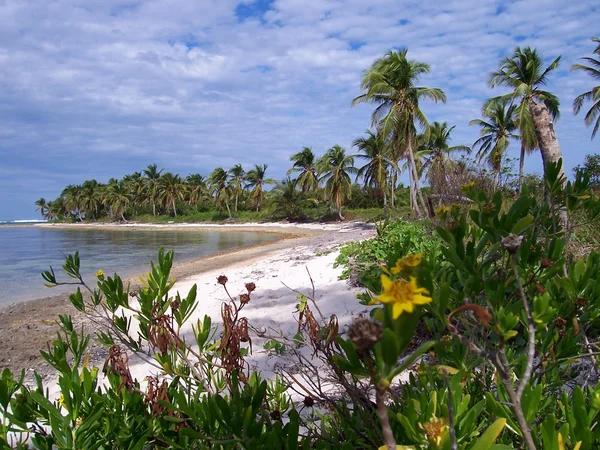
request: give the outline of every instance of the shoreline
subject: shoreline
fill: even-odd
[[[275,233],[282,236],[276,240],[221,252],[174,265],[171,275],[177,279],[176,289],[219,271],[238,272],[249,266],[264,264],[274,271],[273,277],[277,277],[277,270],[283,270],[285,263],[279,267],[273,267],[271,261],[281,257],[294,258],[292,255],[300,248],[304,254],[303,259],[307,260],[320,253],[326,252],[339,243],[356,240],[355,230],[368,234],[372,233],[372,227],[359,223],[340,223],[336,224],[315,224],[297,226],[285,224],[267,224],[206,226],[174,224],[154,225],[149,228],[178,229],[211,228],[221,231],[232,229],[236,231],[257,231]],[[0,310],[0,338],[5,344],[0,354],[0,370],[6,367],[17,372],[24,368],[29,379],[35,369],[45,378],[53,376],[53,371],[40,356],[39,351],[55,338],[58,330],[57,322],[59,314],[72,314],[75,326],[79,328],[83,325],[88,332],[94,332],[85,316],[74,309],[67,298],[69,294],[65,293],[3,306]],[[96,344],[90,347],[91,361],[102,361],[106,355],[106,349]],[[140,225],[124,224],[116,228],[148,228],[147,224]],[[81,224],[60,224],[69,227],[81,227]],[[133,290],[135,287],[134,278],[129,280]],[[204,295],[199,284],[199,299]],[[150,267],[148,260],[142,268]],[[97,228],[86,223],[85,227]],[[55,226],[44,223],[42,226]],[[103,224],[99,228],[107,228]]]

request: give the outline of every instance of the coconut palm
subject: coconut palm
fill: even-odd
[[[168,211],[172,208],[174,216],[177,217],[176,202],[178,200],[183,200],[185,196],[185,186],[179,175],[166,172],[160,178],[158,182],[157,198],[167,210]]]
[[[295,182],[300,188],[302,193],[306,193],[311,191],[315,191],[318,187],[318,176],[316,166],[316,159],[311,147],[304,147],[301,151],[291,156],[289,160],[294,162],[293,167],[287,171],[287,176],[294,172],[299,172],[299,174],[295,180]]]
[[[82,185],[82,208],[85,214],[86,218],[96,219],[98,215],[99,209],[102,205],[102,187],[96,180],[92,179],[93,180],[86,180]]]
[[[189,174],[185,181],[187,186],[187,190],[188,200],[190,205],[197,205],[207,191],[206,181],[205,177],[199,174]]]
[[[69,214],[77,219],[81,219],[82,190],[82,186],[72,184],[63,189],[61,196],[63,200],[64,207],[69,211]]]
[[[386,218],[388,215],[387,194],[389,189],[388,182],[388,172],[390,168],[396,167],[396,163],[389,158],[389,148],[386,144],[385,140],[379,132],[374,132],[370,130],[366,130],[367,136],[355,139],[352,145],[364,154],[356,154],[358,158],[366,159],[366,164],[358,169],[357,177],[363,177],[364,184],[373,187],[383,198],[384,212]]]
[[[42,218],[47,219],[48,213],[48,204],[45,198],[39,198],[35,203],[36,207],[36,211],[38,211],[39,210],[42,217]]]
[[[272,190],[272,195],[270,203],[270,212],[272,216],[279,215],[283,215],[289,220],[299,220],[305,218],[304,208],[309,206],[309,203],[314,202],[306,197],[307,196],[297,189],[297,180],[293,180],[288,176]]]
[[[589,91],[579,95],[575,99],[573,103],[573,108],[574,114],[578,114],[582,107],[585,101],[593,102],[584,119],[586,126],[594,125],[591,136],[592,140],[600,127],[600,85],[594,87]],[[590,65],[578,64],[571,65],[571,71],[576,70],[582,70],[595,80],[600,80],[600,37],[593,37],[592,41],[598,44],[593,53],[599,57],[587,57],[581,58]]]
[[[238,210],[238,198],[242,195],[243,189],[242,183],[244,179],[245,172],[241,164],[236,164],[233,168],[229,170],[229,174],[231,177],[231,182],[235,198],[234,210],[237,214]]]
[[[250,190],[250,197],[255,201],[256,207],[256,211],[259,211],[262,207],[264,186],[267,185],[276,184],[275,180],[266,177],[265,173],[268,167],[266,164],[261,165],[255,165],[255,168],[247,172],[246,177],[247,186]]]
[[[451,139],[450,135],[455,126],[449,128],[446,122],[440,123],[436,121],[429,127],[428,132],[423,135],[419,149],[419,157],[425,159],[422,164],[422,170],[426,170],[429,181],[432,186],[438,185],[439,186],[447,183],[447,172],[452,164],[451,154],[458,152],[471,152],[470,147],[462,145],[450,146],[449,143]]]
[[[398,161],[402,158],[407,159],[409,171],[411,198],[415,214],[420,217],[425,204],[419,186],[419,179],[416,168],[414,157],[415,140],[417,135],[416,122],[424,129],[428,124],[427,120],[419,105],[420,100],[428,99],[445,102],[447,98],[441,89],[417,86],[416,84],[420,76],[429,72],[429,64],[407,59],[407,48],[399,51],[390,51],[382,58],[375,60],[372,65],[363,76],[361,87],[366,93],[355,98],[352,102],[353,106],[359,103],[374,103],[378,105],[372,114],[372,126],[377,125],[385,139],[389,139],[392,147],[394,161]],[[417,195],[419,195],[422,207],[418,206]]]
[[[61,218],[65,218],[70,214],[65,207],[63,197],[59,197],[53,201],[48,202],[47,206],[48,208],[47,215],[48,219],[52,220]]]
[[[228,183],[228,174],[223,168],[219,167],[213,170],[209,176],[208,181],[210,193],[215,196],[215,200],[218,209],[221,213],[223,204],[226,206],[229,218],[231,218],[231,211],[229,205],[229,201],[233,193],[231,187]]]
[[[113,217],[117,217],[124,221],[125,221],[124,212],[128,205],[131,203],[132,197],[129,187],[124,180],[119,180],[111,179],[107,185],[105,193],[105,201]]]
[[[147,187],[148,200],[152,205],[153,215],[156,216],[156,203],[158,191],[158,182],[161,176],[163,169],[158,170],[156,164],[149,164],[147,168],[142,171],[144,175],[147,179]]]
[[[546,145],[542,145],[537,135],[543,131],[535,112],[539,111],[543,116],[549,116],[546,121],[555,120],[559,118],[559,99],[553,94],[542,89],[548,82],[548,74],[558,67],[561,57],[557,57],[550,65],[545,68],[543,59],[536,50],[529,47],[522,49],[517,47],[513,55],[502,59],[499,69],[491,73],[489,83],[491,87],[502,86],[508,87],[512,92],[489,100],[484,107],[486,108],[493,103],[512,101],[518,105],[517,114],[517,126],[520,132],[521,146],[520,160],[519,191],[521,190],[524,174],[524,164],[525,154],[540,148],[544,165],[549,161],[554,161],[558,159],[555,155],[550,155]]]
[[[323,157],[319,161],[318,165],[321,176],[319,180],[324,182],[325,188],[325,195],[331,204],[335,206],[340,220],[344,220],[342,213],[342,209],[343,203],[351,197],[351,193],[352,181],[350,175],[358,171],[354,166],[354,155],[346,155],[345,149],[337,144],[329,149]]]
[[[496,182],[499,186],[501,182],[501,173],[502,161],[511,140],[520,138],[516,133],[518,129],[517,124],[517,105],[504,102],[495,102],[486,109],[485,107],[482,112],[484,119],[476,119],[469,122],[469,125],[480,127],[480,138],[475,141],[473,148],[479,148],[476,155],[479,161],[485,159],[488,165],[494,170],[496,177]]]
[[[128,185],[131,193],[131,203],[133,207],[133,214],[136,215],[138,206],[147,203],[148,199],[147,196],[147,192],[148,188],[147,181],[143,176],[141,172],[136,172],[123,176],[123,181]]]

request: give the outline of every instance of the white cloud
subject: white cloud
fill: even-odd
[[[431,64],[431,73],[422,77],[421,84],[443,88],[449,97],[447,105],[422,104],[430,119],[456,124],[454,143],[472,143],[478,130],[468,127],[468,121],[477,117],[482,100],[498,93],[487,88],[488,73],[497,67],[500,57],[509,55],[517,45],[536,47],[548,60],[562,53],[564,61],[547,88],[560,95],[563,113],[557,131],[569,168],[581,162],[585,153],[597,151],[597,143],[590,142],[582,117],[571,116],[571,98],[594,85],[581,73],[569,73],[568,68],[579,56],[590,55],[600,13],[593,1],[526,0],[509,2],[451,1],[424,0],[418,3],[387,0],[330,0],[307,3],[303,0],[275,0],[267,13],[238,20],[235,1],[203,2],[160,0],[143,2],[58,0],[53,2],[6,0],[0,6],[0,157],[13,179],[19,204],[6,195],[0,201],[0,219],[33,214],[33,202],[41,195],[52,198],[67,184],[93,177],[103,181],[142,168],[151,162],[183,174],[209,171],[217,165],[268,163],[270,176],[281,178],[289,166],[288,156],[307,144],[320,152],[334,144],[348,145],[370,125],[371,106],[349,107],[351,99],[359,94],[361,72],[390,48],[409,47],[409,57]],[[29,170],[47,174],[43,192],[27,183],[17,186],[16,178]],[[538,159],[530,158],[527,168],[539,170]],[[246,9],[260,4],[243,0]],[[11,176],[3,175],[6,184]]]

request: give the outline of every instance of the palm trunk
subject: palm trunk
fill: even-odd
[[[238,210],[238,193],[236,193],[235,200],[235,209],[234,209],[237,214]]]
[[[174,214],[174,216],[177,217],[177,214],[175,202],[175,198],[173,196],[172,203]]]
[[[225,202],[227,208],[229,219],[233,218],[232,217],[229,205],[227,199]]]
[[[384,186],[383,195],[383,199],[384,213],[384,217],[387,218],[388,218],[389,214],[387,204],[387,196],[385,187]]]
[[[391,179],[391,207],[394,208],[395,206],[395,194],[396,174],[396,170],[392,168]]]
[[[562,181],[563,188],[566,182],[564,174],[564,160],[562,160],[562,154],[555,132],[553,123],[549,111],[543,103],[537,104],[530,100],[530,105],[535,131],[543,162],[545,176],[548,163],[562,164],[557,177]],[[568,219],[566,211],[561,209],[558,214],[563,230],[567,233]],[[551,198],[547,199],[552,202]]]
[[[519,170],[519,182],[518,189],[519,195],[521,192],[524,179],[524,168],[525,150],[525,146],[523,140],[521,143],[520,161]]]
[[[416,213],[417,217],[421,217],[422,213],[418,203],[417,194],[418,188],[418,184],[416,166],[413,153],[412,152],[412,144],[409,138],[407,147],[408,159],[409,173],[411,181],[411,197],[413,204],[413,211]],[[422,204],[424,206],[424,200]]]

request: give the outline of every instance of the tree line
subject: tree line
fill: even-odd
[[[300,207],[302,203],[324,201],[343,220],[342,209],[351,197],[354,183],[360,182],[372,191],[387,213],[389,205],[394,207],[399,176],[404,172],[408,174],[410,207],[415,216],[420,217],[431,211],[424,196],[430,194],[443,204],[454,201],[457,194],[456,186],[472,176],[472,167],[454,155],[475,152],[475,160],[488,166],[493,174],[487,181],[496,189],[502,186],[502,170],[507,150],[512,142],[520,144],[518,190],[524,181],[524,156],[539,149],[544,164],[558,161],[562,156],[552,123],[560,117],[559,98],[545,88],[553,71],[560,65],[560,55],[546,66],[542,57],[534,48],[517,48],[512,55],[501,60],[498,70],[491,72],[488,83],[491,88],[506,87],[510,92],[489,99],[482,104],[481,117],[469,122],[480,129],[480,136],[471,146],[450,144],[453,127],[444,122],[430,123],[420,107],[421,101],[446,102],[444,90],[418,85],[420,77],[428,73],[431,66],[422,62],[408,59],[406,49],[391,51],[375,61],[362,77],[361,94],[352,101],[352,107],[363,102],[376,105],[371,117],[371,128],[353,142],[354,154],[335,144],[319,158],[309,146],[291,156],[292,165],[285,180],[278,182],[266,176],[267,164],[258,165],[247,171],[239,164],[228,170],[218,166],[206,177],[200,174],[191,174],[184,178],[151,164],[141,171],[102,183],[92,180],[66,187],[57,199],[50,201],[40,198],[35,204],[43,217],[49,219],[69,218],[94,220],[107,216],[119,221],[137,215],[146,208],[155,216],[165,214],[176,216],[178,206],[214,208],[230,217],[241,209],[259,211],[263,209],[267,185],[277,185],[271,193],[275,209]],[[600,127],[600,85],[574,98],[573,111],[578,114],[586,102],[592,103],[584,118],[585,124],[592,127],[592,140]],[[571,70],[583,71],[596,80],[600,79],[600,37],[591,39],[597,45],[592,56],[581,58],[585,63],[572,65]],[[421,186],[423,180],[429,188],[426,194]]]

